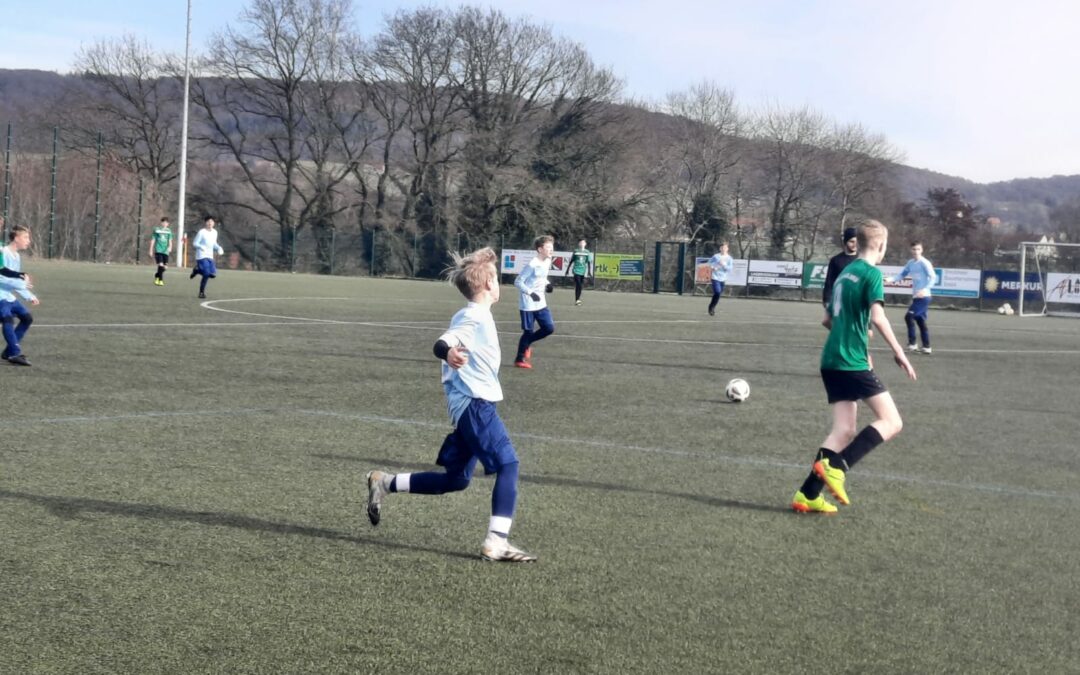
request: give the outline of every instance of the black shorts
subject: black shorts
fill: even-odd
[[[820,372],[827,395],[829,404],[842,401],[857,401],[866,399],[879,394],[887,392],[887,388],[872,370],[860,371],[848,371],[828,369],[822,369]]]
[[[169,262],[169,253],[161,253],[155,252],[154,255],[155,262],[158,264],[162,264],[167,265]]]

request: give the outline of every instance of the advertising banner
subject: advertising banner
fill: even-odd
[[[824,284],[827,275],[828,263],[805,263],[803,270],[803,288],[812,290],[817,289],[819,290],[824,289]]]
[[[532,249],[504,249],[500,256],[500,273],[519,275],[524,268],[536,255],[536,251]],[[552,262],[548,277],[560,277],[569,276],[569,262],[573,252],[561,251],[555,251],[552,255]]]
[[[936,281],[931,287],[931,295],[939,297],[951,297],[978,298],[981,282],[981,270],[967,269],[935,268]],[[910,277],[894,282],[885,281],[884,285],[885,293],[895,295],[912,295],[912,281]],[[879,268],[886,279],[892,277],[901,272],[904,266],[880,265]]]
[[[594,268],[595,278],[600,279],[623,280],[642,280],[644,273],[644,256],[640,254],[594,254]]]
[[[985,270],[982,275],[981,293],[983,298],[993,300],[1018,301],[1021,285],[1019,271]],[[1025,302],[1042,301],[1042,285],[1037,273],[1027,273],[1023,285]]]
[[[745,286],[747,282],[748,259],[733,259],[732,270],[728,273],[726,285],[731,286]],[[710,257],[695,257],[695,285],[708,285],[711,281],[711,269],[709,263]]]
[[[1075,304],[1080,304],[1080,274],[1074,273],[1048,273],[1046,285],[1046,301],[1051,302]]]
[[[752,260],[749,265],[748,276],[748,284],[753,285],[778,286],[796,289],[801,287],[803,275],[803,264],[799,262]]]

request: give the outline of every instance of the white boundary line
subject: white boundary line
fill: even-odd
[[[288,414],[317,417],[327,417],[358,422],[437,429],[448,432],[451,428],[449,422],[438,423],[424,420],[310,409],[284,408],[254,408],[248,409],[197,411],[167,411],[136,413],[107,416],[79,416],[44,418],[22,418],[26,423],[59,423],[112,422],[154,418],[211,416],[279,415]],[[560,444],[577,447],[583,446],[618,451],[715,461],[723,463],[806,472],[807,465],[773,460],[711,452],[707,453],[585,439],[579,439],[521,432],[511,432],[512,437],[532,440],[542,443]],[[1030,489],[996,484],[954,481],[860,470],[859,477],[887,481],[1016,496],[1072,501],[1080,501],[1080,493],[1067,493],[1056,491]]]

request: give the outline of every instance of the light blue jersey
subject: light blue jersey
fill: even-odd
[[[727,277],[733,266],[733,260],[731,256],[726,254],[718,253],[711,257],[708,263],[711,269],[711,281],[726,282]]]
[[[25,280],[21,279],[0,276],[0,301],[13,302],[17,300],[15,292],[28,301],[33,301],[37,298],[28,288]],[[21,273],[21,257],[19,253],[9,246],[0,249],[1,266],[12,271]]]
[[[471,302],[455,314],[447,331],[438,338],[451,347],[463,347],[468,350],[468,362],[456,370],[444,361],[442,365],[442,382],[447,399],[448,411],[451,420],[456,426],[462,415],[475,398],[494,403],[503,400],[503,395],[498,375],[501,359],[501,353],[496,326],[490,308]]]
[[[893,281],[898,281],[907,277],[911,277],[913,285],[912,288],[913,294],[917,294],[924,290],[927,297],[930,295],[930,287],[936,283],[936,275],[932,263],[924,257],[919,259],[912,259],[908,261],[901,271],[893,277]]]

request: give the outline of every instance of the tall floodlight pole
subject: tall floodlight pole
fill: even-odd
[[[187,150],[188,130],[189,84],[190,56],[191,26],[192,5],[191,0],[187,0],[187,12],[183,88],[182,119],[182,130],[180,156],[177,228],[176,267],[181,268],[184,264],[183,260],[184,244],[183,240],[185,223]]]

